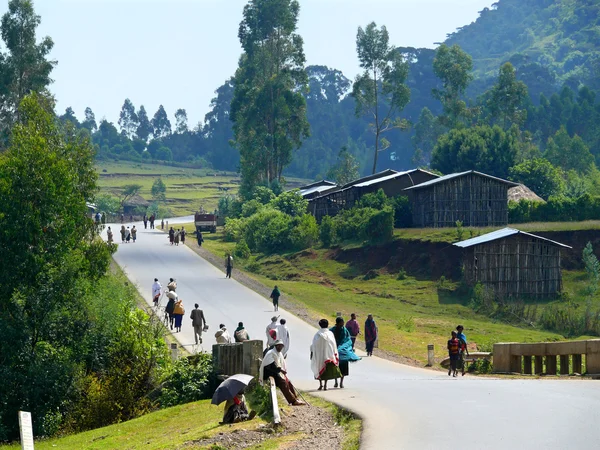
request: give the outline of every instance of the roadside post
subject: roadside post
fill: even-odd
[[[20,411],[18,413],[20,430],[21,446],[22,450],[34,450],[34,445],[32,425],[31,414],[30,412]]]
[[[427,347],[428,353],[428,362],[427,366],[430,367],[431,367],[434,365],[435,361],[434,350],[434,346],[433,344],[429,344]]]
[[[170,346],[171,351],[171,355],[172,361],[177,361],[179,357],[178,343],[171,343]]]

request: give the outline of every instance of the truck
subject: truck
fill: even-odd
[[[213,214],[199,213],[195,213],[195,226],[197,231],[204,232],[209,231],[207,232],[215,233],[217,229],[217,219],[218,219],[217,215]]]

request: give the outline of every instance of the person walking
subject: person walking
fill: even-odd
[[[243,342],[249,340],[250,340],[249,334],[248,333],[244,326],[243,322],[239,322],[237,327],[234,333],[235,342]]]
[[[354,352],[355,346],[355,342],[357,337],[360,332],[360,327],[356,319],[356,315],[357,314],[353,313],[351,314],[351,318],[346,324],[346,328],[348,329],[352,343],[352,349]]]
[[[174,234],[174,242],[175,246],[178,246],[180,241],[180,231],[177,229],[175,229]]]
[[[281,318],[278,325],[276,327],[276,334],[277,338],[283,342],[284,346],[283,353],[286,359],[290,346],[290,338],[289,331],[286,325],[286,319]]]
[[[153,303],[156,308],[158,305],[158,301],[159,301],[162,289],[162,286],[156,277],[152,286]]]
[[[121,214],[120,219],[122,225],[124,222],[124,214]]]
[[[329,329],[329,323],[327,319],[320,319],[319,324],[320,330],[314,335],[310,350],[311,368],[315,379],[319,380],[319,386],[318,390],[327,390],[327,381],[341,377],[341,373],[339,369],[339,357],[337,349],[337,345],[333,334]]]
[[[196,302],[195,309],[191,311],[190,319],[192,320],[192,324],[194,331],[194,336],[196,345],[202,342],[202,334],[204,327],[206,324],[206,320],[203,312],[200,308],[199,310],[199,306]]]
[[[273,377],[276,386],[280,389],[288,403],[293,406],[297,406],[304,405],[304,403],[298,399],[298,394],[291,382],[287,376],[287,368],[282,352],[284,346],[282,342],[278,340],[275,343],[275,347],[268,352],[263,359],[260,368],[260,379],[265,380],[269,380],[269,377]]]
[[[169,233],[169,240],[171,245],[175,244],[174,243],[175,230],[171,227],[168,233]]]
[[[274,309],[274,311],[278,311],[279,297],[280,299],[281,294],[278,288],[278,286],[274,286],[274,288],[270,296],[271,300],[272,298]]]
[[[233,266],[233,259],[232,255],[228,253],[226,257],[226,263],[225,261],[226,271],[226,278],[232,279],[231,278]]]
[[[185,313],[185,310],[183,304],[182,299],[179,298],[175,301],[173,314],[174,316],[175,326],[176,332],[181,332],[182,322],[183,317]]]
[[[131,232],[128,226],[127,229],[125,231],[125,239],[126,243],[129,243],[131,239]]]
[[[186,232],[184,228],[182,226],[180,233],[180,237],[182,245],[186,244],[185,243]]]
[[[169,282],[167,285],[168,290],[171,291],[176,291],[177,287],[177,281],[170,277]]]
[[[197,230],[196,232],[197,242],[199,247],[201,247],[204,240],[202,234],[200,230]]]
[[[109,244],[113,243],[113,233],[110,226],[109,226],[107,230],[107,239]]]
[[[277,321],[279,318],[279,316],[273,316],[269,325],[268,324],[265,331],[267,339],[267,347],[270,347],[274,345],[274,341],[278,339],[273,339],[270,332],[272,330],[276,330],[277,328]]]
[[[460,346],[459,359],[459,367],[461,370],[463,377],[465,373],[465,355],[469,356],[467,345],[467,338],[464,332],[464,328],[461,324],[456,327],[457,334],[457,338],[459,341]]]
[[[178,297],[175,291],[170,291],[170,290],[166,292],[166,294],[169,299],[165,308],[165,313],[168,317],[170,328],[170,330],[173,330],[174,318],[174,313],[175,303],[178,298]]]
[[[123,244],[125,241],[125,236],[126,232],[125,227],[123,224],[120,230],[122,242]]]
[[[460,342],[457,336],[456,331],[451,331],[451,339],[447,343],[447,347],[449,355],[450,361],[450,367],[448,371],[448,377],[452,374],[453,378],[457,376],[457,366],[459,361],[460,355]]]
[[[150,217],[150,229],[154,229],[155,215],[156,214],[152,214]]]
[[[219,326],[219,330],[215,333],[215,337],[217,342],[217,344],[229,344],[233,343],[233,341],[224,324],[220,324]]]
[[[374,347],[378,337],[378,330],[375,322],[373,318],[372,314],[369,314],[367,319],[365,322],[365,343],[367,354],[367,356],[372,356]]]
[[[341,317],[337,317],[335,326],[330,329],[330,330],[334,335],[337,347],[339,358],[339,367],[341,374],[341,380],[339,386],[340,388],[344,388],[344,378],[349,376],[349,363],[358,361],[361,359],[354,352],[352,348],[352,343],[348,329],[344,325],[344,319]],[[337,379],[336,377],[334,387],[338,387]]]
[[[134,243],[136,242],[137,234],[137,230],[135,226],[134,224],[131,230],[131,234],[133,242]]]
[[[161,219],[161,229],[164,230],[164,219]]]
[[[147,228],[148,219],[145,213],[143,217],[144,229],[148,229]]]

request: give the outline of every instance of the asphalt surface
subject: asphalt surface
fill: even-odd
[[[451,378],[445,373],[406,366],[375,357],[365,358],[350,366],[350,375],[345,381],[345,388],[318,392],[310,369],[309,348],[316,328],[280,309],[278,314],[286,318],[291,338],[290,350],[287,360],[289,377],[298,388],[323,397],[357,413],[365,420],[361,449],[436,449],[457,447],[463,449],[579,449],[600,448],[600,381],[584,380],[544,380],[496,379],[470,376]],[[189,313],[197,302],[203,310],[210,328],[204,335],[203,351],[210,351],[215,341],[214,335],[220,323],[225,323],[231,334],[242,320],[252,338],[266,340],[265,329],[274,313],[270,302],[237,282],[225,278],[224,274],[187,247],[196,243],[192,235],[185,245],[171,246],[165,233],[158,230],[143,230],[143,223],[135,223],[139,230],[137,242],[119,245],[115,259],[151,305],[151,286],[156,276],[165,288],[169,278],[176,278],[178,285],[177,291],[185,306],[186,312],[181,333],[174,334],[180,342],[192,350],[194,341]],[[120,241],[119,225],[113,225],[115,240]],[[189,222],[190,218],[170,220],[169,224]],[[468,321],[465,325],[468,337]]]

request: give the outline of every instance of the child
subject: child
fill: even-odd
[[[450,368],[448,372],[449,377],[452,372],[452,376],[455,377],[457,376],[457,364],[459,359],[460,347],[460,343],[457,337],[457,333],[454,331],[452,331],[451,336],[452,336],[450,340],[448,340],[447,346],[449,354],[450,360]]]

